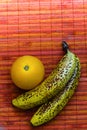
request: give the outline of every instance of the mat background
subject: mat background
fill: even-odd
[[[87,0],[30,0],[1,0],[0,3],[0,126],[7,130],[63,130],[87,130]],[[25,55],[33,55],[38,57],[43,63],[45,67],[46,72],[45,77],[46,78],[56,65],[64,54],[62,50],[61,43],[63,39],[68,42],[71,50],[80,58],[82,68],[81,71],[81,76],[79,84],[77,89],[73,97],[68,104],[59,115],[54,118],[53,120],[46,124],[35,128],[30,125],[29,121],[37,108],[30,110],[24,112],[13,107],[11,103],[11,100],[22,92],[20,89],[19,89],[12,83],[10,75],[10,70],[11,66],[15,59],[16,59],[20,56]]]

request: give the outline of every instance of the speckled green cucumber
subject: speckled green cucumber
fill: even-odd
[[[16,107],[20,108],[21,109],[29,109],[34,107],[38,105],[40,105],[46,102],[47,101],[63,89],[71,77],[75,69],[76,65],[76,58],[75,54],[74,54],[68,49],[68,45],[64,42],[63,43],[63,48],[65,52],[66,50],[66,53],[60,61],[57,66],[53,71],[40,85],[33,89],[20,95],[16,98],[12,100],[12,104]]]
[[[49,121],[55,117],[64,107],[68,102],[74,93],[75,90],[78,84],[79,79],[80,75],[80,63],[78,58],[77,60],[77,65],[73,74],[70,80],[66,86],[63,91],[61,91],[59,95],[57,95],[48,102],[42,105],[33,116],[34,117],[32,117],[30,122],[31,122],[33,126],[38,126],[43,124]]]

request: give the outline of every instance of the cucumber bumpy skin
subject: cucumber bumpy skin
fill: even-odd
[[[18,108],[26,110],[42,104],[46,102],[51,98],[54,96],[64,88],[68,81],[71,77],[75,69],[76,65],[76,58],[75,54],[71,52],[68,48],[68,47],[67,43],[63,42],[63,48],[65,52],[66,50],[66,53],[60,61],[56,68],[53,71],[40,85],[33,89],[20,95],[16,98],[12,100],[12,102],[13,106],[18,107]]]
[[[53,99],[48,102],[44,104],[42,104],[42,105],[33,116],[34,117],[32,117],[30,122],[31,122],[33,126],[38,126],[43,124],[49,121],[55,117],[64,107],[68,102],[74,93],[76,88],[77,87],[80,75],[80,63],[78,58],[77,61],[77,65],[73,74],[70,80],[62,92],[60,92],[60,94],[55,96]]]

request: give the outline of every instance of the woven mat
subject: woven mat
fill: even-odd
[[[34,130],[32,129],[39,130],[87,130],[87,0],[0,0],[0,130]],[[68,42],[71,50],[80,58],[82,68],[81,71],[81,76],[79,84],[77,89],[74,95],[68,104],[59,115],[56,116],[53,120],[46,124],[39,127],[32,127],[29,121],[36,110],[34,109],[26,111],[22,111],[13,107],[11,103],[12,99],[22,92],[12,83],[10,75],[10,69],[13,62],[17,57],[24,55],[33,55],[38,57],[44,63],[46,73],[45,76],[46,78],[56,65],[63,55],[61,44],[62,39]]]

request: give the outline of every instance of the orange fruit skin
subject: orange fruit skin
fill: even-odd
[[[34,56],[27,55],[25,56],[19,57],[17,60],[16,59],[12,65],[11,70],[11,78],[15,85],[20,88],[25,90],[29,90],[34,88],[35,87],[43,80],[45,73],[44,65],[43,64],[39,59]]]

